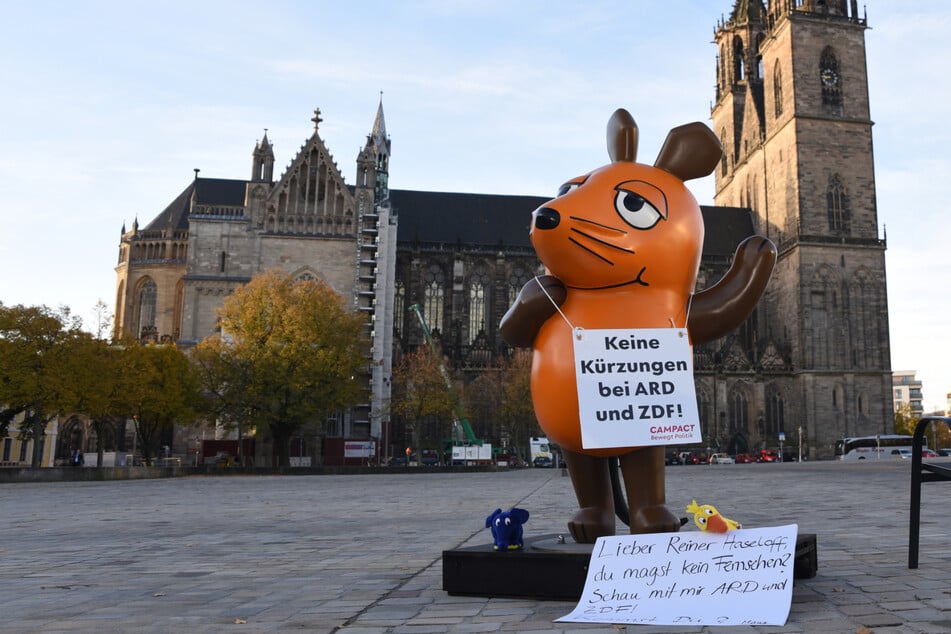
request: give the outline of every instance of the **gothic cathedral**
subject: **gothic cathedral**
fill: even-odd
[[[735,0],[730,17],[716,26],[716,92],[711,124],[726,153],[716,173],[715,206],[702,207],[706,231],[698,287],[710,286],[728,269],[735,245],[753,232],[769,236],[780,250],[776,271],[756,312],[737,333],[694,349],[697,393],[705,449],[738,452],[781,446],[808,459],[831,458],[838,437],[889,433],[893,426],[884,244],[878,232],[865,51],[866,17],[858,15],[857,0]],[[369,402],[323,425],[323,438],[375,439],[382,455],[406,441],[385,414],[394,357],[425,342],[422,329],[407,307],[419,307],[458,377],[469,378],[511,351],[498,336],[498,322],[519,289],[539,268],[527,236],[530,213],[548,198],[390,189],[387,181],[390,150],[381,104],[364,148],[357,159],[355,184],[348,186],[319,135],[320,113],[314,114],[314,130],[283,174],[274,179],[274,153],[266,135],[254,146],[250,180],[196,177],[171,204],[144,228],[122,229],[117,270],[116,330],[146,339],[175,341],[187,346],[215,332],[215,308],[238,286],[260,272],[277,267],[298,278],[322,278],[367,315],[367,337],[372,349],[367,380]],[[509,440],[493,412],[471,421],[479,436],[502,445]]]
[[[718,51],[712,125],[726,152],[716,176],[715,204],[751,209],[756,231],[773,239],[779,250],[779,260],[765,297],[746,332],[739,333],[750,356],[737,363],[728,347],[721,352],[718,371],[706,373],[707,397],[714,399],[720,437],[749,434],[752,440],[774,444],[781,431],[792,449],[802,441],[807,457],[830,457],[835,439],[846,436],[888,433],[892,430],[891,377],[885,271],[885,240],[879,239],[864,37],[866,18],[858,15],[857,0],[770,0],[737,0],[728,20],[718,25],[715,38]],[[745,419],[754,409],[756,420]],[[747,398],[758,403],[751,409]]]
[[[320,110],[314,111],[314,130],[282,175],[273,180],[274,153],[266,133],[253,149],[250,180],[204,178],[195,170],[195,178],[165,210],[142,229],[136,220],[131,231],[122,230],[117,270],[116,334],[131,334],[145,341],[169,341],[187,347],[216,332],[216,311],[227,295],[259,273],[278,268],[296,279],[322,279],[367,318],[367,337],[372,358],[366,378],[368,400],[331,423],[341,435],[360,438],[379,438],[382,413],[389,391],[384,375],[391,372],[393,273],[395,258],[396,224],[390,213],[387,181],[390,149],[381,102],[371,131],[357,159],[356,185],[348,186],[319,134]]]

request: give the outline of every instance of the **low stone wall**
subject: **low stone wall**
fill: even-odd
[[[15,482],[50,482],[73,481],[95,481],[149,479],[173,477],[188,475],[187,469],[179,467],[52,467],[50,468],[6,468],[0,469],[0,483]]]
[[[315,467],[258,467],[254,468],[220,467],[208,465],[199,467],[187,466],[157,467],[74,467],[30,468],[0,468],[0,483],[25,482],[96,481],[147,479],[192,476],[254,476],[277,475],[336,475],[359,474],[415,474],[502,471],[505,467],[486,466],[420,467],[319,466]]]

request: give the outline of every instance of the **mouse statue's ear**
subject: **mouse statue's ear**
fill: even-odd
[[[713,172],[723,155],[722,145],[710,128],[701,122],[695,122],[673,128],[669,133],[654,165],[672,174],[685,181],[706,176]]]
[[[623,161],[632,162],[636,161],[636,157],[638,145],[638,131],[637,124],[629,113],[624,109],[618,109],[613,113],[607,125],[607,145],[609,156],[613,162]]]

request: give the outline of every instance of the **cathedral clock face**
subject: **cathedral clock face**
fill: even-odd
[[[822,83],[827,86],[835,86],[838,81],[838,75],[834,70],[830,69],[825,69],[821,71],[820,75]]]

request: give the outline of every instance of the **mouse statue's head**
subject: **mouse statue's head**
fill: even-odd
[[[626,110],[618,109],[607,124],[608,150],[612,163],[570,180],[560,187],[558,196],[532,213],[531,240],[537,254],[550,273],[560,279],[570,288],[595,289],[633,285],[691,293],[694,289],[704,236],[703,221],[698,203],[683,182],[711,174],[722,156],[722,147],[713,132],[702,123],[691,123],[671,130],[653,166],[636,162],[638,132],[636,124]]]

